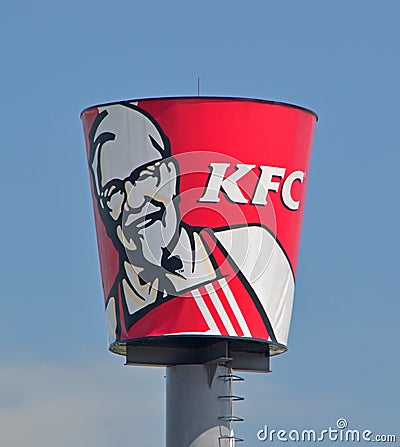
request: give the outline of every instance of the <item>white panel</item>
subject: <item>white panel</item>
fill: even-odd
[[[294,291],[294,278],[288,261],[284,252],[271,234],[264,228],[257,226],[249,226],[214,233],[217,238],[228,252],[250,284],[257,295],[269,319],[278,342],[286,345],[287,341],[292,311]]]

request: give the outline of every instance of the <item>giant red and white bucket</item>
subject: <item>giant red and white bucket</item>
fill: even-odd
[[[293,105],[262,100],[210,97],[137,99],[87,108],[82,114],[91,181],[106,314],[112,351],[124,354],[127,346],[139,346],[166,347],[198,347],[209,341],[226,340],[236,342],[235,349],[244,351],[253,345],[267,345],[273,354],[286,350],[294,295],[297,259],[314,127],[317,119],[312,111]],[[168,363],[160,353],[160,363]]]

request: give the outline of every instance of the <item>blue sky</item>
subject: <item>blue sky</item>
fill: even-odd
[[[0,160],[2,193],[1,248],[2,289],[0,323],[0,444],[15,447],[26,445],[37,447],[82,445],[99,447],[128,443],[133,434],[141,447],[164,445],[164,369],[123,367],[123,358],[108,353],[89,181],[79,112],[86,106],[107,101],[145,97],[197,95],[197,77],[201,78],[201,94],[261,98],[295,103],[315,110],[319,115],[314,144],[297,277],[297,287],[288,353],[272,360],[272,375],[246,375],[246,382],[236,387],[247,399],[236,410],[247,420],[237,429],[247,446],[264,445],[256,439],[256,431],[266,424],[273,428],[306,428],[334,426],[339,417],[347,418],[350,428],[370,429],[376,433],[396,433],[400,439],[398,412],[400,365],[398,351],[400,216],[398,207],[400,150],[398,133],[400,65],[398,55],[400,5],[395,1],[322,1],[315,0],[187,2],[183,1],[53,2],[9,2],[3,6],[0,21],[1,75],[1,143]]]

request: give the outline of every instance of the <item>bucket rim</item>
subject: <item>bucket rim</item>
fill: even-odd
[[[80,115],[81,119],[84,113],[94,108],[127,103],[162,100],[210,100],[233,101],[240,101],[264,103],[265,104],[280,106],[298,109],[311,114],[316,118],[317,122],[319,118],[317,113],[311,109],[295,104],[287,102],[246,97],[224,96],[196,96],[171,96],[153,97],[139,98],[106,102],[86,107],[81,111]]]

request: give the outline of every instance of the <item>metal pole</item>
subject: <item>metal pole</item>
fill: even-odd
[[[206,365],[178,365],[167,367],[166,380],[166,447],[228,447],[234,444],[233,434],[230,427],[231,423],[227,417],[231,412],[231,399],[227,399],[231,392],[230,387],[231,383],[225,379],[231,370],[224,366],[218,366],[212,370]]]

